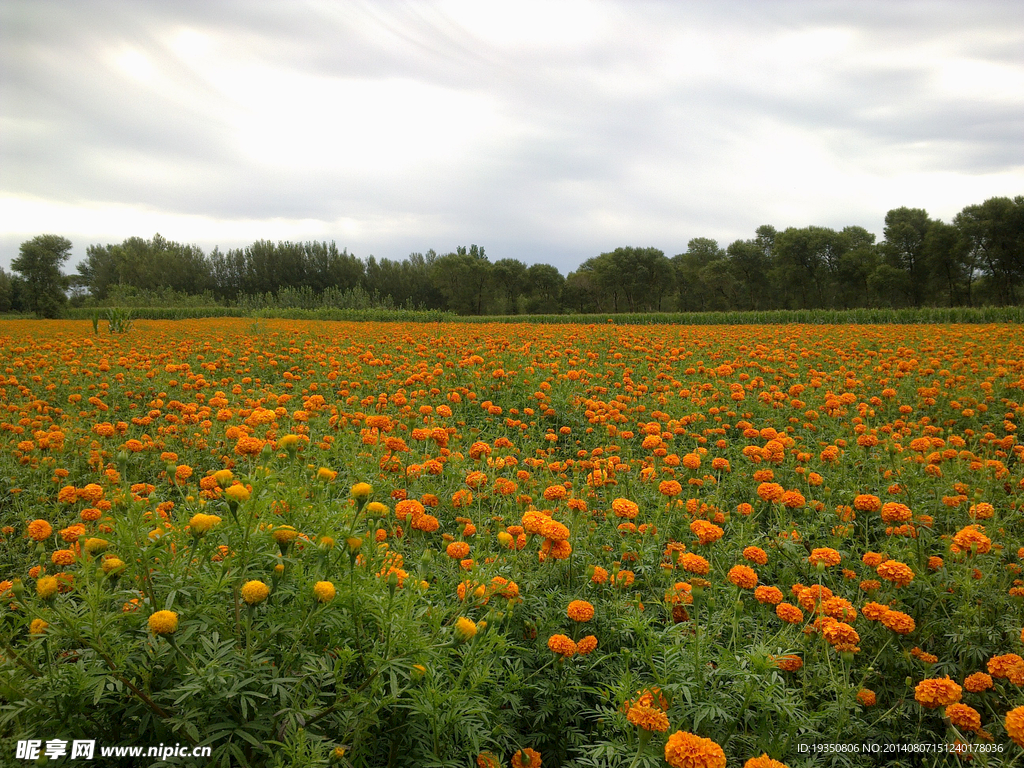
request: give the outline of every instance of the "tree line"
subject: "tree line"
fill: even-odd
[[[655,247],[620,247],[589,259],[565,277],[552,265],[504,258],[492,262],[480,246],[459,247],[451,253],[413,253],[403,260],[359,258],[330,242],[255,242],[248,247],[205,253],[196,246],[177,243],[156,235],[150,240],[132,236],[119,244],[91,245],[74,275],[63,275],[61,267],[70,255],[71,243],[58,235],[42,235],[22,244],[11,275],[0,269],[0,311],[34,312],[45,317],[57,317],[68,300],[75,304],[103,303],[129,289],[141,292],[169,292],[183,296],[206,295],[219,304],[271,303],[281,295],[343,296],[358,292],[383,306],[446,310],[465,315],[646,312],[1003,305],[1020,304],[1024,277],[1024,196],[994,198],[964,208],[950,223],[931,218],[924,209],[901,207],[887,212],[882,240],[858,225],[838,230],[816,226],[779,230],[767,224],[758,228],[753,238],[735,241],[723,249],[713,238],[693,238],[685,252],[669,257]]]

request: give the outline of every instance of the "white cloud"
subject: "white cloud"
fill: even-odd
[[[1012,1],[965,6],[946,2],[833,4],[726,2],[713,4],[569,0],[308,3],[209,3],[183,14],[177,6],[105,2],[65,4],[11,0],[0,11],[0,243],[0,263],[9,262],[13,238],[56,230],[83,246],[158,232],[174,240],[227,247],[259,239],[336,239],[358,253],[400,258],[411,251],[481,242],[491,256],[553,262],[565,272],[600,251],[635,242],[678,253],[692,236],[751,237],[756,225],[859,224],[879,233],[886,209],[907,204],[948,220],[966,204],[1024,192],[1024,165],[1019,150],[1024,124],[1024,20]]]

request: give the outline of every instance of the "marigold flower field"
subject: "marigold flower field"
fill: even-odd
[[[8,764],[17,739],[97,739],[103,743],[211,745],[210,766],[669,766],[699,768],[875,764],[863,752],[808,750],[807,745],[930,744],[930,752],[888,758],[895,765],[1024,765],[1024,524],[1024,473],[1016,421],[1024,412],[1024,336],[1018,326],[678,326],[328,323],[220,319],[137,322],[129,334],[94,333],[90,322],[0,321],[0,659],[0,753]]]

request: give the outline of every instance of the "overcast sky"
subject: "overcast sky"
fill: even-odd
[[[0,265],[8,266],[21,241],[44,232],[63,234],[75,243],[70,272],[90,245],[155,234],[208,248],[243,246],[257,239],[333,240],[358,256],[404,258],[408,253],[478,243],[490,257],[552,263],[565,274],[587,258],[623,245],[655,246],[674,256],[694,237],[713,237],[723,244],[753,236],[756,226],[861,225],[880,236],[886,211],[906,204],[948,221],[965,206],[995,196],[1024,194],[1024,2],[768,2],[590,2],[586,0],[490,0],[283,2],[57,2],[5,0],[0,5]]]

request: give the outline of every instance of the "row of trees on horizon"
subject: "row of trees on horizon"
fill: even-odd
[[[157,236],[149,240],[133,236],[120,244],[90,245],[75,274],[64,275],[60,268],[70,256],[71,243],[58,235],[42,235],[23,243],[10,275],[0,269],[0,311],[34,312],[47,317],[59,316],[63,304],[101,303],[128,290],[208,297],[211,302],[231,304],[259,299],[270,305],[285,292],[299,290],[309,295],[335,296],[359,290],[383,306],[447,310],[466,315],[583,313],[998,305],[1019,304],[1024,280],[1024,196],[994,198],[964,208],[950,223],[930,218],[924,209],[901,207],[887,212],[882,241],[862,227],[851,225],[840,230],[816,226],[778,230],[769,224],[759,227],[751,239],[736,241],[724,248],[711,238],[693,238],[684,253],[669,257],[655,247],[621,247],[588,259],[565,277],[552,265],[504,258],[491,262],[482,246],[473,245],[448,253],[414,253],[402,260],[368,257],[365,261],[329,242],[255,242],[248,247],[210,253]]]

